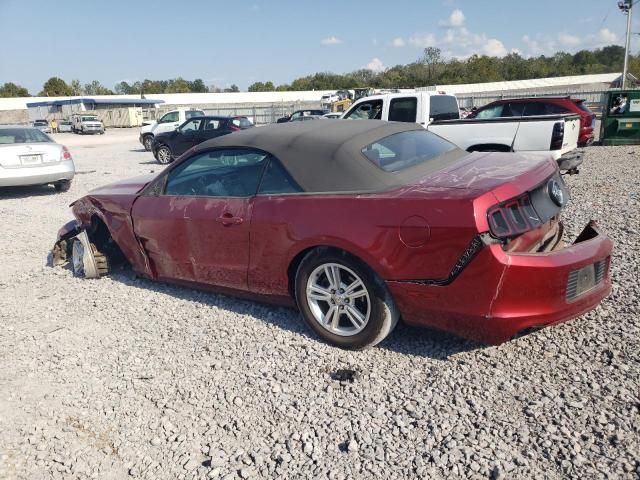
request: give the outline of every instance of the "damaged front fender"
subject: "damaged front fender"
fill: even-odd
[[[73,241],[75,237],[85,230],[77,219],[68,222],[58,230],[57,239],[51,251],[52,257],[52,266],[56,267],[57,266],[63,265],[70,260]]]

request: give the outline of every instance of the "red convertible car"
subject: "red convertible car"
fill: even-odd
[[[92,278],[108,273],[111,265],[126,260],[137,274],[153,280],[178,283],[298,306],[306,323],[324,340],[344,348],[362,348],[378,343],[390,333],[400,318],[408,324],[437,328],[487,343],[500,343],[525,330],[565,321],[591,310],[610,292],[609,264],[613,243],[590,222],[572,245],[564,245],[560,213],[570,194],[552,159],[510,153],[467,153],[417,125],[374,121],[335,121],[274,125],[235,133],[195,146],[158,175],[128,180],[96,189],[72,204],[76,219],[62,228],[53,252],[56,265],[71,258],[76,272]]]

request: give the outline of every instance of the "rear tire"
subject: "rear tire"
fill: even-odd
[[[161,145],[156,151],[156,158],[160,164],[170,164],[173,160],[173,155],[169,147],[165,145]]]
[[[399,313],[390,293],[380,278],[367,266],[357,259],[344,252],[325,248],[319,248],[308,253],[298,267],[295,280],[295,293],[297,304],[307,325],[326,342],[341,348],[358,350],[373,346],[384,340],[395,327],[399,318]],[[335,279],[332,283],[330,276]]]
[[[72,181],[70,180],[62,180],[55,183],[54,182],[54,187],[57,192],[61,193],[66,192],[70,190]]]

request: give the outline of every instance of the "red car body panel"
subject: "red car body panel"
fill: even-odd
[[[474,239],[489,230],[487,212],[490,207],[537,187],[558,171],[554,161],[536,156],[495,153],[474,153],[439,171],[394,190],[380,193],[350,193],[259,195],[248,198],[184,197],[140,194],[151,177],[135,179],[95,190],[72,206],[80,227],[88,228],[94,215],[103,221],[135,271],[147,278],[238,292],[261,299],[291,300],[291,282],[296,259],[312,247],[327,246],[341,249],[361,259],[386,283],[406,323],[437,328],[487,343],[501,343],[524,329],[565,321],[594,308],[611,290],[608,266],[613,244],[604,234],[549,253],[510,253],[497,244],[484,245],[454,279],[441,285],[421,284],[423,279],[447,279]],[[569,272],[604,259],[608,262],[604,280],[595,288],[568,303],[565,297]],[[521,245],[530,246],[550,228],[547,223],[524,235]]]

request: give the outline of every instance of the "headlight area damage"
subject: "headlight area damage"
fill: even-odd
[[[53,267],[65,265],[70,261],[75,275],[86,278],[99,278],[108,274],[112,266],[124,262],[125,260],[117,245],[111,237],[105,226],[100,222],[94,222],[87,228],[82,227],[79,221],[73,220],[64,225],[58,232],[57,240],[51,252]]]

